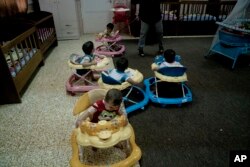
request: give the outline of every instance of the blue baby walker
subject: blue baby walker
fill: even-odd
[[[153,72],[155,73],[155,77],[151,77],[147,79],[144,80],[144,84],[146,88],[146,93],[149,98],[153,103],[157,103],[162,105],[164,107],[167,105],[178,105],[180,106],[184,103],[191,102],[192,100],[192,93],[190,89],[185,83],[187,81],[187,77],[186,72],[187,68],[185,67],[165,67],[158,69],[160,70]],[[154,66],[158,66],[160,63],[164,61],[164,57],[160,55],[155,58],[155,63],[152,64],[152,68]],[[180,56],[176,56],[176,59],[180,60]]]
[[[211,47],[208,54],[204,56],[207,57],[215,53],[224,56],[233,60],[233,63],[231,68],[234,69],[236,62],[239,57],[239,56],[246,55],[250,56],[250,1],[244,0],[238,0],[235,6],[229,16],[222,22],[216,22],[219,26],[218,30]]]
[[[147,105],[149,100],[147,95],[146,94],[140,87],[133,85],[132,85],[125,81],[126,82],[120,82],[110,76],[109,77],[108,71],[104,71],[101,73],[101,77],[98,81],[98,83],[101,88],[108,89],[115,88],[121,90],[121,91],[123,95],[123,100],[127,114],[140,109],[144,110],[145,105]],[[132,75],[132,79],[135,81],[140,82],[143,80],[143,76],[139,71],[129,68],[124,72],[131,73]]]
[[[233,63],[231,68],[234,69],[236,62],[239,57],[239,56],[246,55],[250,55],[250,30],[247,30],[237,29],[234,27],[221,23],[216,23],[220,25],[220,29],[218,31],[218,36],[219,40],[216,42],[214,44],[211,48],[207,56],[207,57],[215,53],[222,55],[233,60]],[[250,28],[250,18],[248,22]],[[240,23],[244,24],[243,21]]]

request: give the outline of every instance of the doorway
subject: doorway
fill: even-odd
[[[111,10],[113,2],[113,0],[81,0],[81,9],[83,24],[83,32],[84,34],[89,33],[98,33],[102,31],[106,28],[106,24],[110,22],[112,22],[112,18],[113,14]]]

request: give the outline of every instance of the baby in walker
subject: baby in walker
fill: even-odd
[[[110,89],[106,94],[104,99],[96,101],[93,105],[88,108],[86,112],[85,112],[80,116],[79,117],[76,122],[76,127],[79,127],[83,121],[87,119],[88,118],[90,118],[91,122],[96,123],[103,120],[109,121],[113,119],[117,116],[120,115],[125,115],[126,117],[126,112],[123,104],[122,103],[122,94],[120,90],[116,89]]]
[[[120,49],[120,46],[116,44],[118,35],[119,35],[119,31],[118,30],[114,32],[114,24],[112,23],[108,23],[106,26],[106,30],[104,32],[100,33],[97,35],[97,39],[101,41],[103,40],[104,44],[106,44],[108,48],[112,51],[116,51]]]
[[[97,36],[97,38],[101,39],[102,38],[107,38],[114,39],[119,32],[119,31],[114,32],[113,29],[114,31],[114,24],[112,23],[108,23],[106,26],[106,30],[105,28],[104,32],[99,33]]]
[[[119,58],[116,62],[116,68],[112,69],[108,71],[105,72],[108,74],[109,78],[110,77],[119,82],[119,83],[128,82],[132,85],[138,84],[138,82],[134,81],[132,78],[133,73],[132,75],[131,73],[126,71],[127,68],[128,70],[128,60],[124,57]]]
[[[155,64],[157,64],[157,66],[152,66],[152,70],[155,71],[157,71],[162,68],[167,67],[183,67],[183,65],[179,62],[180,60],[180,56],[176,55],[176,52],[175,51],[171,49],[166,49],[164,53],[162,57],[162,55],[156,56],[155,60]]]
[[[95,55],[93,54],[94,50],[94,45],[92,41],[87,41],[82,45],[82,49],[84,53],[84,55],[82,56],[76,54],[72,54],[70,57],[71,64],[82,65],[82,67],[88,67],[92,65],[97,65],[97,62],[95,58]],[[76,69],[76,73],[81,76],[82,76],[88,73],[92,73],[90,79],[91,77],[94,81],[95,80],[99,78],[94,78],[97,76],[94,76],[92,71],[91,70],[86,68],[87,69]]]

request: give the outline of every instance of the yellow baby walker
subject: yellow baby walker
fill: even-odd
[[[89,119],[85,120],[79,127],[74,129],[71,136],[72,152],[72,157],[69,164],[73,167],[95,167],[93,166],[125,167],[138,166],[139,161],[141,157],[141,152],[140,148],[136,145],[135,140],[135,136],[134,131],[132,127],[125,116],[122,115],[109,121],[102,120],[97,123],[90,122]],[[73,110],[73,115],[79,115],[85,112],[87,108],[98,100],[103,99],[107,91],[108,90],[102,89],[93,89],[86,93],[81,96],[77,102]],[[116,155],[119,158],[115,158]]]

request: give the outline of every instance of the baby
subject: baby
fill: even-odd
[[[111,70],[107,72],[110,77],[121,83],[126,81],[130,83],[132,85],[139,84],[131,78],[132,74],[130,73],[125,72],[125,71],[128,67],[128,60],[124,57],[122,57],[120,58],[116,61],[116,67],[115,69],[111,69]]]
[[[114,24],[110,23],[109,22],[106,26],[106,30],[104,30],[104,32],[98,34],[97,37],[97,38],[101,39],[99,38],[114,38],[115,36],[118,32],[115,33],[113,32],[114,28]]]
[[[105,96],[106,97],[102,100],[99,100],[97,101],[91,106],[77,119],[76,123],[76,127],[78,127],[81,125],[82,121],[87,120],[85,119],[90,118],[91,122],[97,123],[99,121],[104,120],[109,121],[113,119],[117,116],[120,115],[125,115],[126,117],[126,112],[123,104],[122,103],[122,94],[120,90],[116,89],[110,89]]]
[[[155,71],[159,70],[160,68],[167,67],[183,67],[183,65],[178,61],[176,61],[176,59],[180,59],[180,57],[176,55],[175,51],[171,49],[166,49],[164,53],[164,57],[160,56],[159,55],[156,59],[157,66],[152,66],[152,70]]]

